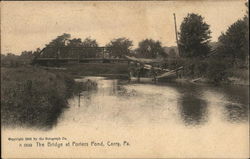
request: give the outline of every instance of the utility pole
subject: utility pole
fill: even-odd
[[[105,55],[104,57],[105,51],[105,47],[102,47],[102,57],[104,60]]]
[[[177,31],[176,18],[175,13],[173,14],[174,16],[175,30],[176,37],[177,47],[178,50],[178,54],[180,57],[180,53],[179,44]]]

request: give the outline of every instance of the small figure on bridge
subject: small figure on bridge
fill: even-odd
[[[153,80],[155,84],[156,82],[157,79],[156,78],[157,74],[155,69],[154,68],[153,66],[151,69],[152,76],[153,74]]]
[[[86,83],[86,91],[89,91],[91,89],[92,83],[90,79],[88,79]]]
[[[140,78],[142,74],[143,70],[143,66],[139,63],[137,63],[137,81],[140,82]]]

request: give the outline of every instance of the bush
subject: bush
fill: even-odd
[[[227,81],[228,77],[232,76],[234,73],[231,71],[229,71],[233,66],[232,60],[229,58],[225,58],[221,59],[217,57],[211,57],[209,58],[177,58],[173,61],[168,61],[165,65],[166,67],[171,69],[175,69],[181,66],[184,66],[183,72],[182,76],[189,78],[196,78],[203,77],[208,78],[211,82],[218,83],[222,82]]]
[[[227,63],[222,61],[220,61],[216,59],[209,59],[208,61],[209,63],[208,68],[206,73],[206,77],[211,81],[215,83],[219,83],[227,80],[228,76],[227,72],[226,71],[227,67]]]
[[[1,79],[1,115],[2,113],[1,123],[5,125],[22,125],[27,126],[46,127],[50,127],[54,125],[58,117],[65,108],[67,108],[67,99],[71,96],[73,92],[71,89],[72,85],[74,85],[74,80],[62,73],[54,73],[46,71],[41,69],[35,68],[28,68],[25,67],[21,68],[2,68]]]

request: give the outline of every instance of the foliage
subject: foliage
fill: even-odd
[[[183,58],[179,57],[171,60],[169,58],[168,60],[164,66],[166,68],[175,69],[181,66],[183,66],[184,67],[182,71],[181,70],[182,77],[194,79],[195,78],[205,78],[209,81],[213,83],[215,83],[228,82],[228,78],[234,76],[236,71],[232,72],[233,71],[230,71],[231,66],[230,64],[231,60],[230,58],[226,58],[222,60],[221,60],[216,57],[206,58],[193,57],[193,58],[187,57],[189,58]],[[240,75],[237,75],[237,77],[240,77]],[[246,75],[241,75],[241,76],[245,76]]]
[[[39,49],[38,47],[32,54],[33,57],[36,57],[41,51],[40,47]]]
[[[123,37],[124,38],[120,38],[114,39],[107,44],[106,47],[109,47],[107,48],[107,52],[108,52],[110,56],[117,57],[121,58],[121,57],[125,55],[129,55],[131,50],[132,45],[133,47],[133,43],[132,41],[128,39]]]
[[[146,39],[140,42],[139,43],[139,47],[136,51],[139,57],[150,58],[155,58],[159,56],[165,57],[166,54],[165,53],[160,41],[156,41],[151,39]]]
[[[12,53],[7,53],[7,55],[5,55],[1,54],[1,66],[6,67],[18,67],[22,65],[26,65],[26,64],[30,63],[30,58],[28,59],[24,59],[21,57]]]
[[[73,88],[75,83],[73,79],[67,75],[63,73],[54,73],[46,71],[41,69],[35,68],[28,68],[23,67],[19,68],[1,68],[1,111],[2,117],[1,123],[5,125],[11,125],[43,127],[51,127],[56,121],[57,117],[61,114],[62,110],[67,107],[67,99],[71,96],[73,92],[72,88]]]
[[[246,60],[249,55],[249,38],[248,21],[246,17],[244,18],[246,19],[241,19],[232,24],[224,34],[223,32],[219,38],[219,42],[220,44],[218,48],[217,47],[218,56],[226,57],[230,57],[235,60],[237,59]]]
[[[98,47],[98,44],[96,40],[94,39],[92,39],[88,37],[89,38],[84,38],[86,39],[82,42],[82,46],[85,47]]]
[[[78,47],[82,46],[82,40],[79,38],[73,38],[75,39],[70,39],[68,42],[67,46],[70,47]]]
[[[65,47],[66,46],[66,42],[69,41],[69,40],[71,36],[72,35],[68,34],[65,33],[61,35],[54,39],[48,44],[46,46],[44,49],[44,51],[42,55],[40,56],[45,57],[58,57],[59,55],[59,50],[61,47]]]
[[[83,41],[79,38],[74,38],[69,40],[66,46],[60,49],[60,57],[72,58],[76,58],[80,57],[80,58],[84,57],[88,57],[88,58],[100,56],[100,50],[97,48],[95,47],[98,47],[98,44],[95,39],[87,38]]]
[[[18,56],[12,53],[7,53],[6,55],[2,54],[1,55],[1,60],[4,59],[14,59],[18,58]]]
[[[211,36],[210,35],[211,32],[209,28],[210,27],[205,21],[204,23],[204,18],[200,15],[192,13],[187,15],[184,19],[180,27],[179,39],[180,56],[185,57],[194,57],[205,56],[209,53],[210,49],[210,47],[208,44],[210,40]]]
[[[82,41],[82,39],[78,38],[76,38],[70,39],[70,34],[68,34],[64,33],[63,35],[59,36],[55,39],[50,42],[44,49],[43,53],[42,53],[41,57],[51,57],[56,58],[54,57],[67,58],[75,58],[88,57],[88,58],[100,56],[100,49],[98,48],[98,44],[95,39],[87,38]]]
[[[61,47],[66,46],[66,42],[70,39],[71,35],[66,33],[65,33],[61,35],[51,41],[47,46],[54,47]]]
[[[178,57],[177,56],[176,52],[173,48],[169,50],[171,51],[168,52],[168,56],[172,58]]]
[[[96,40],[95,39],[87,38],[82,42],[82,46],[87,48],[83,51],[83,55],[80,57],[85,56],[90,57],[90,58],[101,56],[101,52],[100,52],[101,50],[95,47],[98,47],[98,44]]]
[[[220,61],[214,58],[210,58],[208,62],[210,63],[207,66],[206,77],[211,81],[215,83],[220,83],[227,80],[228,79],[228,75],[226,71],[227,67],[227,63],[224,61]]]
[[[33,52],[31,51],[23,51],[20,56],[21,58],[32,59],[33,57]]]

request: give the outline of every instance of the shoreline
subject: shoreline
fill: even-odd
[[[228,79],[230,80],[223,82],[225,81],[221,81],[217,83],[215,83],[210,81],[206,78],[194,78],[196,79],[190,78],[178,78],[174,80],[175,82],[182,83],[186,83],[201,84],[207,84],[222,85],[234,85],[245,86],[249,86],[249,81],[244,81],[240,79],[234,80],[232,80]]]

